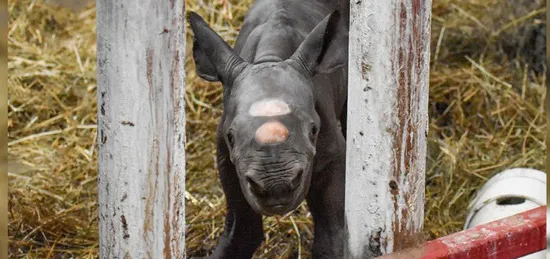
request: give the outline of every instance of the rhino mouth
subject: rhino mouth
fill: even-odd
[[[284,215],[296,209],[305,198],[308,192],[310,183],[311,176],[310,165],[303,172],[298,183],[296,185],[294,189],[289,185],[285,190],[284,186],[279,186],[280,190],[275,191],[271,190],[269,194],[254,192],[254,188],[248,180],[241,180],[241,187],[246,200],[255,212],[266,216],[279,215]],[[274,191],[277,195],[273,195]],[[277,186],[272,187],[277,189]]]
[[[303,198],[300,199],[297,197],[290,202],[286,203],[282,203],[271,205],[264,204],[256,199],[250,202],[255,212],[266,216],[280,215],[284,215],[296,209],[299,205],[303,199]]]

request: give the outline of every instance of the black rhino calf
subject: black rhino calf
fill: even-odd
[[[284,214],[295,209],[305,198],[314,220],[313,258],[343,258],[344,234],[345,136],[346,115],[349,3],[343,0],[341,9],[337,1],[315,0],[257,0],[249,10],[233,50],[198,14],[192,13],[188,17],[194,36],[193,55],[198,75],[207,81],[221,81],[224,88],[224,109],[217,133],[217,162],[228,209],[224,231],[211,258],[250,258],[263,240],[262,215]]]

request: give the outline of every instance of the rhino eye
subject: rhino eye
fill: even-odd
[[[234,136],[232,131],[231,131],[229,133],[228,131],[226,138],[227,136],[228,145],[229,143],[230,148],[233,148],[234,144]]]
[[[318,129],[316,125],[315,124],[311,124],[310,135],[311,140],[313,141],[316,136],[318,132]]]

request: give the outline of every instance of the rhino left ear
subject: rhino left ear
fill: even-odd
[[[193,55],[198,75],[202,78],[209,81],[221,81],[224,85],[231,84],[231,81],[242,71],[246,64],[221,37],[208,26],[204,19],[194,12],[190,12],[188,19],[191,28],[194,33],[193,42]]]
[[[330,73],[346,65],[348,56],[347,31],[347,27],[340,11],[336,10],[328,15],[313,29],[291,57],[290,59],[298,63],[306,75],[312,76],[318,73]]]

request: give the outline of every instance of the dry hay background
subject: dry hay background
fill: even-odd
[[[430,121],[426,199],[425,233],[430,240],[462,229],[467,212],[467,205],[474,193],[491,175],[507,168],[522,166],[544,170],[546,118],[544,114],[545,82],[545,30],[545,1],[471,0],[458,1],[433,0],[430,89]],[[9,3],[9,87],[9,219],[10,257],[49,258],[96,258],[98,253],[96,153],[95,8],[91,6],[75,12],[57,7],[39,0],[14,0]],[[215,168],[215,127],[221,112],[221,89],[219,84],[210,84],[196,77],[193,62],[187,57],[187,184],[186,205],[187,221],[186,242],[189,255],[204,255],[213,248],[222,230],[225,204]],[[283,217],[272,217],[265,220],[266,240],[256,254],[257,258],[294,258],[298,253],[307,259],[312,237],[311,219],[305,205]],[[213,28],[232,44],[251,0],[201,0],[187,2],[187,9],[201,13]]]

